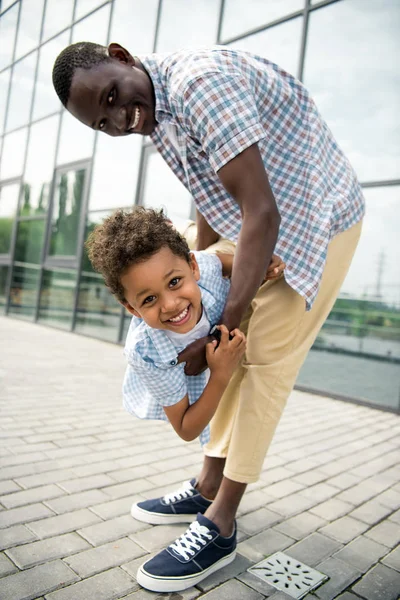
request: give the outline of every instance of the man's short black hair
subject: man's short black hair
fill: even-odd
[[[67,47],[59,54],[54,64],[52,75],[53,85],[58,96],[63,105],[66,107],[69,97],[72,79],[77,68],[89,69],[103,62],[111,59],[108,53],[107,47],[95,43],[87,42],[78,42]]]

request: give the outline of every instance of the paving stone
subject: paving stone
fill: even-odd
[[[387,521],[383,521],[365,533],[369,538],[373,539],[378,542],[391,548],[393,548],[400,543],[400,525]]]
[[[394,513],[390,515],[389,520],[396,523],[400,524],[400,510],[399,510]]]
[[[266,490],[269,495],[275,498],[282,498],[290,494],[292,494],[304,488],[304,485],[296,481],[291,479],[287,480],[284,480],[268,486]]]
[[[136,543],[149,552],[163,548],[171,543],[186,531],[188,525],[182,524],[174,524],[172,525],[159,525],[148,528],[144,531],[140,531],[130,536]]]
[[[74,468],[74,477],[85,477],[100,473],[107,473],[114,470],[118,469],[120,466],[119,461],[106,460],[101,462],[85,465],[79,466]]]
[[[339,596],[337,596],[336,600],[359,600],[360,598],[360,597],[355,595],[350,592],[346,591],[348,592],[345,592]]]
[[[400,573],[384,565],[378,564],[363,577],[352,589],[356,594],[368,600],[398,600],[398,598],[400,587]]]
[[[52,484],[17,492],[0,497],[0,502],[7,508],[14,508],[58,497],[64,494],[63,490],[56,485]]]
[[[2,480],[4,481],[0,481],[0,495],[3,496],[3,495],[19,491],[21,491],[21,487],[11,480]]]
[[[315,566],[323,560],[329,557],[343,546],[336,541],[317,532],[312,534],[308,537],[292,546],[285,552],[290,556],[310,566]]]
[[[54,512],[47,507],[40,503],[38,503],[29,505],[0,512],[0,529],[8,527],[15,524],[26,523],[54,515]]]
[[[338,594],[343,591],[356,580],[360,578],[363,573],[351,565],[349,565],[335,558],[329,558],[316,566],[317,570],[331,578],[321,586],[315,590],[314,594],[322,600],[331,600],[337,597]]]
[[[382,561],[385,565],[389,567],[398,571],[400,571],[400,546],[398,546],[395,550],[386,556]]]
[[[220,584],[234,578],[238,575],[246,571],[253,563],[245,557],[237,553],[235,560],[227,566],[214,573],[205,579],[197,586],[205,593]]]
[[[190,600],[194,600],[200,596],[201,592],[197,588],[191,587],[189,589],[175,593],[172,593],[167,595],[148,591],[142,588],[138,589],[138,591],[123,597],[123,600]]]
[[[263,581],[259,578],[250,573],[247,570],[242,573],[236,576],[236,578],[247,586],[257,591],[263,595],[269,597],[276,593],[276,588]]]
[[[55,513],[60,514],[83,508],[106,501],[108,497],[103,491],[94,489],[74,494],[66,495],[60,498],[46,502],[46,505],[50,507]]]
[[[29,488],[36,487],[51,483],[57,483],[66,480],[75,478],[75,474],[72,470],[66,469],[56,469],[45,472],[37,474],[20,477],[16,479],[17,483],[24,488]]]
[[[7,555],[17,564],[20,569],[25,569],[47,561],[68,556],[76,553],[91,547],[89,543],[75,533],[68,533],[44,540],[27,544],[8,550]]]
[[[300,540],[328,523],[323,519],[309,512],[304,512],[300,514],[290,518],[274,527],[277,530],[297,540]]]
[[[341,490],[344,490],[355,485],[359,482],[361,477],[352,473],[345,472],[338,475],[327,480],[326,483],[335,487]]]
[[[370,525],[374,525],[383,519],[391,513],[392,509],[379,503],[378,497],[365,503],[358,507],[354,510],[349,513],[349,517],[353,517]]]
[[[346,514],[355,508],[350,504],[336,498],[332,498],[326,501],[311,508],[310,512],[328,521],[333,521],[338,518]]]
[[[334,557],[352,565],[361,571],[365,572],[378,562],[380,558],[388,553],[389,549],[385,546],[376,542],[375,541],[364,536],[360,536],[347,545],[336,553]]]
[[[3,467],[39,462],[48,458],[43,452],[34,452],[30,453],[17,455],[12,455],[5,457],[3,457],[1,463]]]
[[[255,490],[245,494],[241,502],[237,514],[238,518],[239,517],[250,512],[252,512],[264,506],[273,499],[266,493],[262,490]]]
[[[290,495],[269,504],[268,508],[275,512],[279,513],[287,517],[289,517],[296,514],[307,510],[318,502],[310,498],[307,498],[301,495],[301,492],[298,493]]]
[[[133,541],[127,538],[123,538],[113,542],[87,550],[69,558],[65,558],[65,562],[83,579],[101,572],[120,565],[141,556],[143,556],[144,552],[143,548],[134,543]]]
[[[37,539],[37,537],[23,525],[16,525],[0,531],[0,550],[12,547],[17,545],[26,543]]]
[[[121,498],[98,504],[90,507],[90,510],[94,512],[104,519],[110,519],[118,516],[130,514],[130,511],[132,503],[143,501],[144,499],[142,496],[136,495]]]
[[[238,552],[253,562],[257,562],[275,552],[283,550],[292,544],[294,540],[291,538],[279,532],[272,529],[269,529],[238,544],[237,548]]]
[[[382,493],[377,496],[377,501],[384,506],[391,508],[393,510],[400,508],[400,493],[395,491],[392,489],[388,489]]]
[[[126,515],[119,517],[84,527],[78,530],[78,533],[88,540],[92,545],[97,546],[120,538],[132,533],[134,533],[150,527],[148,524],[140,522],[134,519],[129,515]],[[96,520],[99,521],[99,520],[96,516]]]
[[[241,582],[234,579],[216,588],[202,596],[205,600],[231,600],[235,599],[252,600],[262,600],[263,596],[251,588]]]
[[[46,595],[46,600],[112,600],[120,598],[135,589],[137,584],[131,579],[127,573],[118,568],[115,568],[84,580],[61,590]]]
[[[247,514],[237,519],[238,527],[248,534],[254,534],[259,532],[268,527],[270,527],[280,521],[282,517],[276,513],[273,512],[265,508],[261,508],[253,512]]]
[[[327,476],[325,473],[323,473],[317,469],[316,469],[302,473],[296,475],[293,480],[298,482],[304,485],[304,486],[313,485],[322,481],[326,480]]]
[[[104,474],[97,474],[90,477],[73,479],[67,480],[60,483],[60,487],[70,494],[86,491],[92,489],[98,489],[110,485],[115,484],[115,480],[108,475]]]
[[[337,540],[343,543],[347,543],[364,532],[368,529],[368,525],[349,516],[345,516],[321,528],[320,533]]]
[[[75,582],[80,578],[66,565],[62,561],[57,560],[33,568],[7,577],[3,578],[1,582],[1,600],[31,600],[65,585]]]
[[[1,578],[14,573],[18,571],[17,567],[15,565],[4,553],[0,553],[0,578]]]
[[[145,491],[153,488],[153,486],[150,482],[145,479],[136,479],[138,480],[131,481],[124,483],[117,484],[103,488],[103,492],[110,498],[115,499],[136,494],[140,494]]]
[[[159,552],[157,551],[150,553],[146,553],[142,556],[131,561],[121,566],[121,568],[127,572],[130,576],[136,580],[137,571],[140,566],[155,556]]]
[[[82,509],[77,511],[40,520],[29,524],[29,527],[40,539],[54,536],[73,531],[86,526],[93,525],[100,522],[100,518],[88,509]]]
[[[139,479],[145,478],[158,472],[155,467],[157,465],[148,465],[144,464],[136,467],[114,470],[109,473],[116,482],[122,483]]]

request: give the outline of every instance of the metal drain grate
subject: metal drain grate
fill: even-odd
[[[277,552],[266,559],[248,569],[249,572],[275,588],[299,600],[308,593],[316,588],[323,582],[327,580],[327,576],[291,557],[281,552]]]

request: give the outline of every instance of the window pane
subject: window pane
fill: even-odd
[[[14,67],[11,83],[11,90],[9,107],[6,125],[6,130],[17,128],[28,123],[30,115],[31,106],[37,56],[37,51],[17,63]]]
[[[93,153],[94,136],[95,134],[94,130],[84,125],[71,115],[67,110],[62,111],[62,117],[60,139],[57,158],[57,166],[84,159],[91,158]]]
[[[55,116],[44,120],[32,126],[28,148],[28,152],[24,180],[24,188],[25,200],[21,205],[20,212],[21,216],[30,216],[42,214],[46,212],[48,207],[50,188],[53,175],[55,151],[59,120],[59,116]],[[45,145],[42,140],[46,140]]]
[[[220,4],[219,0],[202,0],[201,7],[199,11],[199,4],[197,0],[162,0],[161,17],[157,41],[157,52],[171,51],[186,47],[195,47],[199,45],[206,45],[216,43]]]
[[[12,62],[13,56],[15,39],[19,5],[17,4],[0,17],[0,37],[1,41],[0,48],[0,70],[4,68]]]
[[[0,188],[0,254],[8,254],[10,251],[11,238],[17,209],[20,187],[20,183],[13,183],[15,184],[5,185]]]
[[[39,219],[41,220],[24,221],[20,221],[18,225],[15,253],[15,260],[18,262],[23,262],[33,264],[38,264],[41,262],[43,241],[44,240],[45,226],[45,220]]]
[[[88,41],[105,45],[107,42],[107,36],[109,24],[110,12],[110,3],[81,21],[73,27],[72,38],[72,43],[83,41]]]
[[[27,128],[9,134],[4,137],[2,154],[0,164],[0,179],[6,179],[21,175],[23,168],[25,154],[25,150],[27,138]]]
[[[400,177],[399,99],[400,95],[399,61],[400,53],[400,3],[392,0],[348,0],[344,2],[338,2],[311,12],[307,48],[304,79],[325,119],[355,168],[361,181],[393,179]]]
[[[142,136],[130,136],[115,138],[102,134],[98,134],[93,170],[89,205],[91,209],[101,209],[123,207],[133,205],[135,196],[142,141]]]
[[[115,0],[114,4],[110,40],[112,42],[117,42],[136,54],[145,53],[150,53],[153,51],[155,30],[158,6],[159,0],[136,0],[135,5],[135,9],[133,10],[131,0]],[[140,14],[140,19],[136,16]]]
[[[76,20],[80,18],[89,12],[93,10],[98,6],[104,2],[104,0],[77,0],[75,19]],[[133,11],[133,6],[132,9]]]
[[[246,4],[241,0],[225,0],[221,37],[223,40],[243,34],[251,30],[267,24],[284,16],[304,8],[305,0],[247,0]]]
[[[261,32],[232,43],[232,48],[248,51],[260,55],[277,64],[291,74],[297,76],[300,54],[302,27],[303,18],[299,17]]]
[[[73,12],[74,0],[55,0],[47,0],[44,24],[43,37],[43,41],[54,35],[58,32],[71,24]]]
[[[144,184],[144,190],[141,201],[141,204],[147,207],[159,208],[163,208],[170,219],[174,221],[186,219],[190,218],[192,207],[192,202],[190,194],[168,166],[162,158],[160,154],[147,150],[147,163]]]
[[[22,2],[16,49],[16,59],[26,54],[38,46],[40,39],[40,34],[43,12],[44,0],[25,0]]]
[[[7,289],[7,283],[8,279],[9,267],[7,266],[0,266],[0,313],[4,313],[7,299],[6,297]]]
[[[53,87],[52,80],[52,71],[54,62],[58,55],[69,43],[69,30],[41,47],[40,52],[34,104],[33,117],[35,120],[60,109],[62,106]]]
[[[8,69],[0,74],[0,136],[3,132],[4,128],[4,122],[6,107],[9,86],[11,70]]]
[[[81,169],[76,171],[71,170],[57,175],[54,200],[52,212],[52,222],[49,253],[50,256],[76,256],[77,250],[79,223],[84,192],[86,169]]]
[[[39,315],[39,321],[48,323],[50,325],[60,328],[67,329],[71,328],[76,286],[76,271],[62,270],[44,269],[43,276],[42,286],[40,294]]]
[[[400,383],[400,371],[398,362],[400,358],[400,270],[398,264],[398,232],[400,228],[400,186],[364,189],[368,209],[364,220],[361,238],[347,277],[342,287],[341,294],[315,343],[314,347],[301,372],[299,383],[319,389],[365,399],[384,406],[398,407]]]
[[[10,305],[9,312],[14,315],[26,318],[33,318],[35,314],[39,276],[39,268],[27,267],[20,265],[14,265],[12,275],[12,279],[10,293]]]

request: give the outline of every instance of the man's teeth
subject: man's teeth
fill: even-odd
[[[176,317],[169,319],[169,321],[174,322],[178,322],[184,319],[187,315],[189,309],[188,307],[185,309]]]
[[[140,109],[137,107],[135,110],[134,115],[134,119],[132,123],[131,124],[130,129],[132,129],[136,128],[139,122],[140,116]]]

